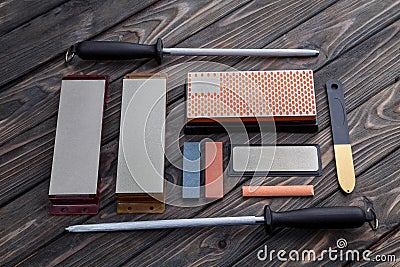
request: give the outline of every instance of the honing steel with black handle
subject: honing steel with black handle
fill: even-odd
[[[375,212],[371,209],[364,210],[358,207],[330,207],[310,208],[281,212],[273,212],[267,204],[264,210],[264,216],[250,216],[230,217],[208,218],[178,219],[166,220],[144,221],[127,222],[98,224],[78,225],[71,226],[65,229],[70,232],[99,232],[118,231],[149,230],[179,228],[202,227],[238,225],[250,225],[263,224],[267,233],[269,233],[274,229],[280,227],[306,228],[319,229],[334,229],[357,228],[362,226],[365,222],[369,222],[373,229],[378,228],[378,221]],[[373,226],[371,221],[376,221]]]
[[[68,50],[65,57],[65,62],[70,62],[75,55],[85,60],[127,60],[148,58],[157,60],[160,65],[164,54],[179,56],[249,56],[272,57],[292,57],[315,56],[319,55],[319,51],[310,49],[225,49],[203,48],[164,48],[162,41],[159,37],[154,45],[148,45],[125,42],[111,41],[84,41],[71,46]]]

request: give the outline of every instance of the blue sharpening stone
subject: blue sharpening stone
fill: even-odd
[[[183,150],[183,179],[182,198],[189,199],[200,198],[200,142],[185,142]]]

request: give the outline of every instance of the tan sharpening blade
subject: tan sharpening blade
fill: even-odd
[[[341,82],[337,80],[331,80],[326,83],[327,94],[331,120],[331,124],[335,156],[338,181],[341,188],[345,193],[351,193],[355,187],[355,174],[351,147],[346,112],[343,89]]]

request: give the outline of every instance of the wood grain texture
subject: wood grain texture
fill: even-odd
[[[39,1],[27,1],[11,0],[3,1],[0,6],[0,17],[1,19],[0,36],[16,28],[38,16],[45,13],[54,8],[68,1],[65,0]]]
[[[262,1],[181,1],[141,2],[145,9],[138,13],[136,8],[124,12],[126,20],[108,21],[98,29],[80,35],[81,40],[93,37],[98,40],[120,40],[152,44],[158,36],[164,36],[165,46],[198,47],[296,47],[318,48],[323,53],[316,59],[256,59],[233,57],[166,57],[163,65],[157,66],[154,61],[144,60],[132,62],[88,62],[76,60],[73,65],[64,66],[61,53],[67,47],[58,47],[30,65],[22,67],[22,80],[6,77],[13,81],[0,89],[0,265],[114,265],[221,265],[260,266],[255,254],[265,243],[272,248],[309,248],[322,249],[336,244],[338,237],[346,238],[351,248],[373,248],[375,253],[398,253],[399,183],[399,98],[399,25],[400,3],[396,1],[325,1],[317,3],[306,1],[276,1],[266,4]],[[225,70],[231,66],[242,70],[311,68],[315,70],[318,110],[321,128],[319,134],[278,134],[278,143],[320,143],[322,149],[324,176],[304,178],[269,178],[264,185],[277,185],[314,184],[316,194],[315,198],[242,199],[240,184],[227,194],[224,199],[209,205],[190,209],[168,206],[165,215],[117,215],[114,196],[122,81],[123,74],[133,71],[153,72],[167,70],[170,75],[168,114],[183,106],[183,81],[194,60],[201,60],[194,68],[198,70]],[[63,217],[49,216],[47,194],[54,140],[59,91],[61,77],[73,73],[106,73],[111,75],[110,100],[106,112],[101,159],[102,198],[99,216],[77,216]],[[120,221],[261,214],[262,206],[270,203],[275,211],[312,206],[352,205],[363,206],[372,203],[378,211],[382,226],[376,233],[366,227],[349,231],[311,231],[280,229],[267,238],[260,227],[229,227],[126,233],[68,234],[63,228],[72,224]],[[337,185],[324,83],[331,78],[341,79],[344,83],[357,179],[356,191],[349,196],[342,195]],[[53,10],[30,21],[27,29],[33,29],[45,18],[62,26],[71,21],[54,16]],[[167,162],[166,179],[175,182],[180,179],[181,171]],[[228,141],[224,135],[205,136],[181,136],[179,143],[209,137],[217,141]],[[172,129],[179,126],[179,119],[172,116],[168,123],[167,139],[173,140]],[[172,155],[172,160],[180,160],[180,149],[169,143],[167,148]],[[103,13],[105,5],[96,4],[92,14]],[[77,12],[70,9],[77,0],[65,4],[70,15]],[[25,45],[36,49],[42,44],[36,41]],[[260,134],[251,134],[252,142],[260,141]],[[61,38],[54,29],[47,38]],[[12,63],[13,68],[18,69],[20,63]],[[323,262],[336,267],[338,263]],[[22,33],[22,28],[17,27],[15,31]],[[20,38],[30,35],[24,32]]]
[[[111,27],[127,18],[131,15],[156,2],[155,0],[137,1],[122,0],[118,1],[109,0],[101,1],[90,1],[72,0],[42,15],[35,18],[28,23],[2,36],[2,46],[0,52],[0,59],[2,72],[0,74],[0,86],[1,86],[25,74],[58,55],[65,52],[68,47],[73,44],[92,37]]]
[[[366,266],[370,265],[379,266],[391,266],[389,265],[395,266],[398,264],[400,255],[399,243],[400,239],[400,224],[397,228],[389,232],[377,242],[372,246],[367,249],[372,250],[371,258],[375,262],[363,262],[356,265],[361,266]],[[393,256],[395,257],[393,260]]]

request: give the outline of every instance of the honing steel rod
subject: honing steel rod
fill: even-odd
[[[163,54],[173,55],[180,56],[248,56],[271,57],[285,57],[308,56],[315,56],[319,53],[317,50],[305,49],[228,49],[206,48],[163,48]]]
[[[247,56],[270,57],[300,57],[317,56],[320,51],[308,49],[225,49],[203,48],[164,48],[162,41],[159,37],[155,45],[146,45],[126,42],[108,41],[84,41],[71,46],[66,53],[65,61],[70,62],[75,55],[85,60],[125,60],[147,58],[152,58],[161,63],[164,54],[178,56]]]
[[[276,227],[314,228],[317,229],[333,229],[356,228],[361,226],[366,222],[375,221],[375,225],[370,224],[373,229],[377,229],[378,221],[375,212],[371,209],[364,210],[358,207],[337,207],[311,208],[280,212],[272,212],[268,204],[264,209],[264,216],[259,217],[253,216],[230,217],[210,218],[176,219],[168,220],[144,221],[79,225],[67,227],[66,230],[70,232],[100,232],[117,231],[150,230],[195,227],[227,226],[236,225],[250,225],[263,224],[268,234]]]

